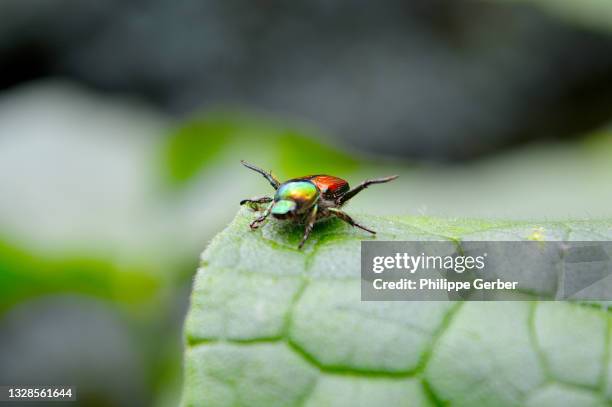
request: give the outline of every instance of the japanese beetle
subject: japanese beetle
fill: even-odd
[[[377,233],[357,223],[347,214],[339,209],[353,197],[364,189],[373,184],[385,183],[396,179],[398,175],[364,181],[358,186],[351,190],[346,180],[336,177],[322,174],[305,176],[288,180],[282,183],[270,173],[244,161],[240,161],[244,166],[264,176],[276,191],[274,198],[266,196],[241,200],[240,205],[247,205],[258,212],[264,206],[263,214],[250,223],[250,228],[254,230],[261,226],[270,215],[279,220],[289,220],[306,225],[303,237],[298,247],[302,247],[307,239],[315,223],[319,220],[334,216],[353,226],[373,234]]]

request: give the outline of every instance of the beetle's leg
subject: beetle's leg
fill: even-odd
[[[372,179],[364,181],[361,184],[345,193],[337,199],[337,204],[340,206],[344,204],[353,197],[364,189],[373,184],[377,184],[384,183],[391,181],[397,178],[399,176],[395,175],[394,176],[384,177],[385,178]]]
[[[264,204],[267,203],[272,202],[273,199],[270,197],[263,196],[265,197],[260,197],[249,199],[245,199],[239,202],[241,206],[247,204],[249,208],[255,211],[259,211],[260,209],[260,204]]]
[[[357,227],[363,230],[373,234],[376,234],[376,232],[361,225],[354,221],[349,215],[342,211],[338,209],[332,208],[327,208],[328,212],[332,215],[337,217],[342,220],[354,227]]]
[[[303,237],[299,245],[298,244],[298,249],[301,249],[304,244],[308,238],[310,233],[312,230],[316,221],[317,217],[318,208],[315,204],[311,209],[308,215],[305,229]]]
[[[250,226],[251,230],[255,230],[256,229],[263,224],[267,217],[270,215],[273,205],[269,205],[269,206],[264,212],[261,216],[252,221],[249,226]]]
[[[265,177],[275,190],[280,186],[280,181],[274,177],[271,173],[264,170],[244,161],[245,160],[241,160],[241,163],[246,167],[256,172],[257,172]]]

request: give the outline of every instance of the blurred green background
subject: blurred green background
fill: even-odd
[[[312,173],[331,173],[356,184],[364,178],[398,173],[402,177],[382,190],[360,195],[348,209],[371,213],[522,219],[570,219],[612,217],[612,3],[604,1],[425,1],[370,3],[203,1],[138,1],[133,3],[63,0],[59,2],[4,0],[0,10],[0,384],[62,383],[78,385],[80,406],[164,406],[178,403],[181,379],[181,330],[199,252],[233,218],[241,199],[270,192],[266,182],[238,164],[243,158],[286,178]]]

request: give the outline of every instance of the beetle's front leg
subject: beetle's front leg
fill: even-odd
[[[310,211],[308,215],[305,229],[303,237],[299,245],[298,244],[298,249],[301,249],[304,244],[308,238],[310,233],[312,230],[316,221],[317,217],[318,208],[315,204]]]
[[[259,211],[260,209],[260,205],[263,204],[272,202],[273,199],[271,197],[263,196],[264,197],[260,197],[249,199],[245,199],[239,202],[241,206],[246,204],[251,210],[255,211]]]
[[[261,216],[252,221],[249,226],[250,226],[251,230],[254,230],[258,228],[265,222],[266,218],[270,215],[271,211],[273,205],[270,205],[264,212]]]

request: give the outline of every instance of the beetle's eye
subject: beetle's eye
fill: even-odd
[[[281,215],[287,214],[288,213],[292,211],[296,208],[296,204],[294,201],[286,200],[280,200],[275,203],[272,209],[272,214]]]

